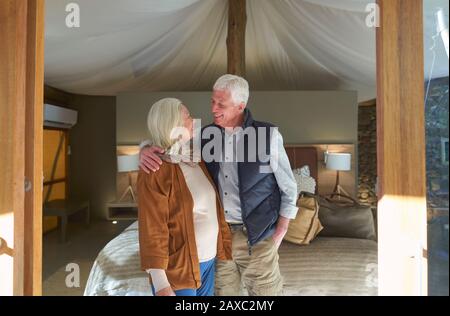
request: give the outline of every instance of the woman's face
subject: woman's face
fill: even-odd
[[[184,127],[188,130],[189,134],[189,138],[183,140],[187,141],[193,138],[193,120],[191,116],[190,115],[189,111],[186,106],[182,105],[182,109],[181,109],[183,121],[184,123]]]

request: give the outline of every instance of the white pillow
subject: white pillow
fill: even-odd
[[[310,170],[308,165],[306,165],[301,168],[295,169],[293,171],[294,177],[297,183],[297,191],[300,195],[301,192],[307,192],[313,194],[315,194],[316,188],[316,182],[314,178],[310,176]]]

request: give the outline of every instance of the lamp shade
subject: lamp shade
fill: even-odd
[[[349,153],[329,153],[327,154],[326,167],[328,169],[342,171],[350,171],[351,169],[351,154]]]
[[[125,155],[117,156],[117,160],[118,172],[130,172],[139,170],[139,154],[134,154],[136,155]]]

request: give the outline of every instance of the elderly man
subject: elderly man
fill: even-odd
[[[297,186],[283,144],[282,136],[272,124],[254,120],[250,112],[246,107],[249,96],[249,87],[246,79],[232,75],[224,75],[217,80],[214,86],[211,102],[211,107],[214,123],[203,128],[202,135],[202,157],[220,193],[225,212],[225,218],[232,231],[232,249],[233,261],[218,262],[216,268],[216,276],[215,295],[228,296],[239,295],[242,280],[250,295],[281,295],[283,284],[278,262],[278,249],[287,231],[290,219],[294,219],[298,210],[296,206],[297,194]],[[161,162],[157,154],[162,150],[154,146],[146,146],[141,151],[141,168],[148,172],[158,170]],[[211,159],[210,153],[205,147],[212,142],[219,147],[219,153],[211,153],[216,159]],[[261,148],[266,153],[268,159],[261,159]],[[235,148],[230,153],[229,147]],[[256,148],[257,153],[251,152]],[[253,139],[247,135],[254,135]]]

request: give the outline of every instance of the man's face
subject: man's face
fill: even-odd
[[[214,122],[215,124],[224,128],[230,127],[234,128],[242,125],[242,113],[246,106],[242,103],[237,105],[233,102],[230,91],[224,90],[214,90],[212,95],[211,104],[211,109],[213,116]]]

